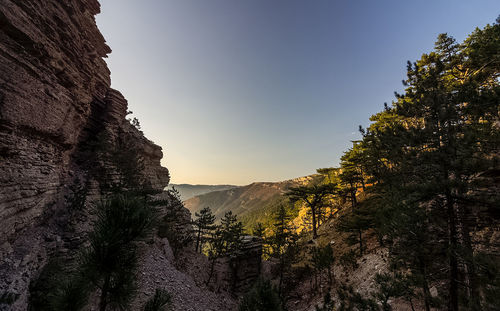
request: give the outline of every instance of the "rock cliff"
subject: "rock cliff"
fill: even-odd
[[[103,58],[111,51],[97,27],[94,16],[101,10],[97,0],[22,0],[0,0],[0,221],[0,292],[5,291],[21,294],[20,301],[24,300],[30,278],[45,261],[57,243],[62,243],[53,215],[64,214],[65,197],[68,193],[68,187],[78,179],[95,186],[99,184],[81,160],[85,155],[84,147],[100,133],[104,131],[112,134],[114,140],[124,137],[135,142],[144,161],[143,173],[153,189],[163,189],[169,182],[168,170],[160,165],[162,154],[161,148],[146,138],[126,120],[127,102],[119,92],[110,88],[110,72]]]

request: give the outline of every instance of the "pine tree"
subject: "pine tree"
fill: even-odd
[[[196,228],[196,246],[195,250],[201,252],[204,244],[207,240],[210,234],[215,228],[215,217],[212,213],[210,207],[206,207],[194,214],[197,218],[193,223]]]
[[[228,254],[234,254],[241,249],[241,245],[241,239],[240,239],[244,232],[242,222],[238,221],[237,216],[232,213],[232,211],[227,211],[224,215],[221,220],[220,229],[222,235],[223,243],[224,241],[223,253]]]
[[[260,222],[258,222],[255,226],[252,231],[252,235],[256,236],[260,238],[264,238],[265,236],[265,229],[262,223]]]
[[[239,311],[279,311],[283,310],[281,302],[279,297],[276,291],[269,280],[258,279],[256,283],[252,288],[243,298],[239,306]]]
[[[227,211],[223,217],[220,224],[215,229],[212,233],[208,247],[208,254],[210,262],[210,266],[209,275],[206,284],[209,284],[213,276],[215,265],[217,259],[226,256],[235,256],[241,248],[242,243],[240,238],[243,234],[243,224],[237,220],[237,216],[233,215],[232,211]]]
[[[470,238],[465,219],[459,219],[459,211],[468,212],[463,207],[463,201],[473,185],[469,182],[472,177],[488,167],[485,151],[488,152],[489,139],[484,132],[490,133],[492,124],[487,127],[487,114],[497,110],[498,104],[493,106],[485,105],[485,101],[491,100],[488,89],[490,79],[498,76],[498,72],[492,72],[492,76],[483,71],[481,79],[469,75],[466,71],[471,70],[463,60],[468,50],[455,42],[453,38],[443,34],[438,37],[435,52],[425,55],[418,62],[408,65],[408,78],[406,82],[408,86],[404,95],[398,96],[396,107],[397,113],[407,118],[417,121],[416,126],[409,127],[405,133],[408,139],[409,155],[405,164],[412,167],[412,179],[415,184],[406,188],[422,202],[431,198],[436,202],[436,206],[445,210],[448,227],[447,235],[449,254],[449,310],[459,310],[459,235],[463,234],[466,244]],[[477,308],[478,294],[475,282],[471,279],[471,298]],[[470,277],[474,278],[473,265],[469,265]],[[470,253],[471,247],[463,244]],[[488,67],[489,60],[483,65]],[[460,228],[466,229],[459,232]]]
[[[156,289],[155,292],[154,296],[150,299],[148,300],[144,308],[144,311],[166,311],[172,300],[172,296],[166,290],[160,289]]]
[[[281,204],[278,210],[274,216],[273,233],[267,240],[270,247],[270,256],[279,260],[278,272],[279,276],[278,290],[279,296],[283,298],[283,289],[284,275],[290,267],[295,257],[296,245],[298,238],[294,228],[291,223],[291,217],[287,211],[285,204]]]
[[[359,207],[352,209],[351,213],[343,215],[339,220],[338,229],[343,232],[349,232],[350,235],[347,241],[350,245],[359,244],[359,255],[363,256],[364,251],[365,247],[363,243],[363,232],[373,227],[374,221],[374,215],[372,210],[368,209],[367,204]]]
[[[135,291],[135,273],[137,265],[137,248],[136,243],[149,237],[157,221],[159,213],[157,209],[148,205],[143,199],[135,197],[128,197],[124,195],[117,195],[99,204],[97,208],[97,218],[93,230],[89,235],[90,246],[83,253],[80,268],[84,276],[98,288],[100,293],[99,304],[99,311],[105,311],[109,305],[121,308],[125,308],[129,303]]]
[[[351,206],[354,207],[357,205],[357,200],[356,196],[358,191],[358,187],[361,186],[364,191],[365,189],[365,176],[366,174],[364,168],[364,153],[363,144],[358,141],[353,141],[353,147],[346,152],[344,154],[341,158],[341,164],[339,177],[340,181],[339,185],[340,185],[339,193],[345,197],[348,197],[351,202]]]
[[[408,77],[404,82],[406,89],[403,94],[396,94],[396,102],[372,119],[373,123],[364,134],[363,141],[366,157],[366,170],[376,183],[374,189],[382,202],[386,204],[386,223],[400,222],[410,227],[418,227],[420,231],[413,236],[402,234],[406,229],[386,226],[384,234],[393,235],[393,243],[407,238],[415,249],[410,252],[401,252],[409,258],[415,253],[426,254],[413,272],[422,275],[422,271],[429,271],[433,269],[432,265],[441,254],[435,254],[425,251],[437,246],[431,237],[444,223],[446,230],[437,239],[446,243],[441,248],[448,258],[448,309],[454,311],[459,310],[459,297],[463,290],[467,309],[480,310],[480,291],[470,234],[474,206],[490,206],[490,202],[470,196],[482,192],[477,175],[494,165],[500,139],[500,132],[495,125],[498,120],[500,61],[500,25],[496,24],[477,30],[461,45],[446,34],[439,35],[434,52],[424,54],[418,62],[408,64]],[[411,209],[418,210],[416,218],[410,220]],[[467,268],[461,271],[461,263]],[[410,250],[408,246],[399,250]],[[430,304],[426,297],[426,308]],[[414,266],[411,260],[404,260]]]
[[[335,307],[335,304],[331,297],[331,295],[329,291],[324,295],[323,299],[323,303],[322,307],[318,307],[320,306],[316,305],[316,311],[333,311]]]
[[[187,228],[191,228],[191,221],[187,221],[184,215],[185,208],[181,200],[179,191],[174,188],[166,191],[169,197],[167,200],[154,200],[149,203],[155,206],[164,206],[164,214],[158,228],[158,236],[162,238],[167,238],[175,256],[186,247],[190,245],[193,240],[193,231]]]
[[[335,260],[334,253],[333,255],[333,250],[329,244],[322,247],[312,247],[310,251],[311,253],[311,264],[314,270],[315,286],[318,289],[318,285],[322,283],[321,276],[326,268],[327,271],[328,283],[330,286],[333,281],[333,277],[331,267]],[[318,275],[319,277],[319,283],[318,282]]]
[[[334,184],[325,184],[321,185],[315,185],[294,187],[290,188],[286,194],[292,202],[300,201],[298,202],[304,202],[311,211],[312,219],[312,224],[313,238],[317,238],[318,219],[318,215],[321,215],[320,211],[325,205],[328,198],[332,196],[336,192],[336,188]]]

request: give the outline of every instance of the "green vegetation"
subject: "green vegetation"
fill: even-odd
[[[295,232],[295,228],[290,223],[291,219],[286,209],[285,205],[281,205],[279,210],[274,216],[273,234],[264,240],[265,245],[269,248],[268,254],[270,257],[278,260],[278,276],[279,280],[278,287],[278,292],[282,300],[285,301],[285,297],[283,287],[284,278],[285,274],[290,272],[290,269],[295,259],[297,250],[297,244],[298,237]]]
[[[94,224],[94,230],[89,234],[90,246],[82,252],[81,268],[85,275],[100,292],[99,309],[105,311],[108,305],[120,308],[124,308],[128,305],[135,290],[135,273],[137,265],[137,242],[145,240],[152,232],[158,219],[159,212],[156,208],[152,207],[143,199],[121,195],[117,195],[108,200],[101,202],[97,208],[97,220]]]
[[[210,232],[215,229],[214,222],[215,224],[215,217],[212,213],[211,209],[209,207],[205,207],[198,213],[194,213],[197,218],[193,223],[195,227],[196,233],[195,231],[196,237],[196,244],[195,251],[201,252],[204,244],[208,241]]]
[[[246,230],[251,230],[260,223],[264,228],[273,227],[273,215],[279,210],[281,205],[289,203],[288,202],[287,198],[279,194],[275,194],[272,198],[259,203],[252,207],[247,211],[239,215],[242,222]],[[295,208],[289,207],[288,212],[292,215],[298,215],[298,208],[294,207]]]
[[[331,285],[334,280],[334,276],[331,268],[335,260],[332,247],[328,244],[323,247],[315,247],[311,248],[312,266],[314,270],[315,282],[315,287],[318,288],[318,276],[320,277],[319,283],[321,283],[321,277],[324,270],[327,270],[328,284]]]
[[[317,238],[317,229],[320,224],[320,217],[323,213],[322,209],[326,206],[327,202],[331,195],[335,194],[336,186],[333,184],[327,184],[317,185],[313,184],[313,185],[294,187],[290,188],[286,194],[292,202],[302,202],[306,204],[310,210],[312,217],[312,224],[313,238]]]
[[[414,277],[420,280],[419,286],[424,294],[425,309],[430,311],[431,303],[429,291],[430,274],[434,281],[441,280],[447,283],[447,302],[449,310],[459,310],[459,296],[467,297],[463,300],[464,307],[473,310],[483,310],[490,307],[481,303],[483,285],[479,283],[471,240],[472,225],[470,219],[475,209],[488,208],[492,203],[479,199],[482,189],[477,178],[479,174],[494,166],[500,133],[496,126],[500,93],[498,78],[500,74],[500,24],[494,24],[475,30],[461,45],[445,34],[439,35],[434,52],[423,55],[419,61],[407,65],[408,78],[403,82],[407,88],[403,94],[396,94],[396,101],[371,119],[374,123],[363,132],[363,140],[357,145],[361,151],[358,162],[373,185],[369,190],[379,201],[386,217],[379,225],[386,242],[392,246],[391,258],[402,270],[409,269]],[[448,276],[438,273],[447,270]]]
[[[340,305],[338,309],[340,311],[349,311],[353,310],[366,311],[379,311],[379,307],[373,298],[366,298],[362,295],[354,290],[352,287],[344,284],[341,284],[337,289],[337,295],[339,298]]]
[[[189,246],[193,239],[191,231],[185,229],[190,226],[190,222],[184,218],[183,204],[181,201],[179,193],[175,188],[167,191],[170,196],[170,200],[165,201],[161,200],[156,202],[151,202],[155,205],[164,205],[169,207],[164,211],[164,215],[158,227],[158,236],[162,238],[167,238],[174,254],[177,256],[180,251]]]
[[[375,281],[377,285],[377,291],[374,296],[381,302],[383,311],[391,311],[392,308],[388,302],[390,298],[402,297],[409,302],[413,311],[414,309],[412,299],[416,296],[414,291],[412,288],[412,280],[404,275],[399,273],[393,274],[387,273],[382,274],[377,274],[375,277]]]
[[[316,311],[333,311],[335,306],[334,301],[332,300],[330,292],[328,291],[323,298],[323,302],[322,307],[318,307],[320,306],[316,305]]]
[[[498,120],[500,61],[500,24],[494,24],[475,30],[461,45],[446,34],[439,35],[434,52],[424,55],[416,63],[408,63],[408,77],[404,82],[406,89],[403,94],[396,94],[396,102],[371,118],[373,124],[367,129],[361,129],[364,137],[342,156],[339,188],[349,195],[353,210],[339,224],[340,230],[352,233],[351,241],[359,243],[360,254],[364,254],[362,232],[374,228],[382,245],[389,246],[391,263],[395,271],[408,272],[405,293],[400,293],[401,283],[383,276],[378,276],[384,310],[389,310],[388,297],[396,295],[411,297],[411,287],[420,287],[426,311],[440,303],[430,295],[430,283],[442,282],[446,284],[444,298],[449,310],[457,311],[461,307],[471,310],[491,309],[493,305],[485,299],[487,290],[500,291],[494,280],[481,281],[478,273],[477,252],[472,247],[471,234],[478,211],[492,208],[496,199],[487,194],[487,189],[478,176],[496,165],[500,132],[495,124]],[[356,195],[363,189],[370,198],[362,206],[358,206]]]
[[[210,206],[214,215],[219,219],[223,217],[226,211],[230,211],[238,215],[239,219],[243,224],[246,231],[250,232],[259,222],[266,228],[273,226],[272,216],[278,211],[280,204],[288,204],[287,198],[281,195],[291,187],[297,187],[303,185],[322,177],[318,175],[313,175],[308,177],[272,183],[266,182],[259,182],[244,186],[235,187],[221,191],[216,191],[199,195],[184,202],[186,208],[188,208],[193,215],[207,206]],[[302,204],[296,204],[289,207],[288,213],[294,218],[298,216],[302,208]]]
[[[265,228],[262,223],[258,222],[252,230],[252,235],[260,238],[264,238],[265,234]]]
[[[364,251],[363,236],[363,232],[369,229],[373,228],[374,216],[373,211],[365,207],[366,208],[355,208],[349,213],[342,216],[339,220],[338,229],[343,232],[347,232],[350,234],[347,240],[348,244],[352,245],[357,244],[359,245],[359,255],[362,256]]]
[[[279,296],[277,292],[273,287],[270,281],[261,279],[259,279],[249,292],[244,296],[241,302],[239,307],[239,311],[279,311],[283,310]]]
[[[206,284],[210,284],[214,273],[215,264],[217,260],[222,257],[231,256],[237,254],[241,247],[241,237],[243,234],[243,224],[237,220],[237,216],[230,211],[225,213],[224,217],[221,220],[221,224],[215,227],[216,228],[212,232],[207,251],[210,262],[210,266],[209,275]]]
[[[139,256],[139,243],[149,241],[156,229],[164,232],[166,225],[173,226],[173,223],[168,223],[169,211],[179,211],[178,201],[174,193],[170,193],[171,200],[156,200],[150,195],[158,192],[151,190],[143,178],[143,160],[133,138],[126,135],[114,141],[105,133],[101,133],[96,140],[87,147],[93,156],[89,156],[88,161],[93,164],[95,171],[91,169],[89,173],[99,181],[103,198],[90,212],[94,220],[90,231],[87,236],[87,242],[78,251],[75,257],[65,256],[55,257],[43,268],[39,276],[30,283],[30,293],[29,310],[82,310],[87,306],[89,297],[96,297],[101,311],[112,309],[127,309],[136,293],[136,278]],[[87,208],[86,201],[88,186],[77,179],[71,187],[66,199],[69,209],[70,220],[78,213],[82,213]],[[162,292],[158,292],[153,306],[166,299]],[[167,206],[164,218],[160,219],[160,206]]]
[[[339,259],[339,263],[343,266],[344,269],[348,271],[357,269],[359,266],[357,262],[357,255],[354,250],[351,250],[341,255]]]
[[[299,241],[301,247],[310,249],[309,258],[316,275],[331,266],[336,256],[346,269],[357,269],[357,256],[362,256],[368,251],[366,239],[375,234],[380,245],[389,248],[390,273],[376,276],[377,292],[366,299],[347,285],[338,287],[340,310],[378,310],[375,299],[381,303],[383,310],[390,310],[389,299],[400,296],[412,305],[415,299],[421,299],[425,310],[447,306],[448,310],[494,310],[500,295],[498,259],[474,246],[473,236],[483,223],[498,212],[499,193],[492,188],[492,178],[498,171],[500,138],[499,121],[500,85],[500,26],[498,22],[483,29],[476,29],[462,44],[445,34],[439,35],[434,51],[424,55],[416,62],[408,64],[404,92],[396,95],[395,101],[381,112],[371,117],[372,124],[366,129],[360,128],[362,139],[353,143],[353,147],[342,156],[339,168],[317,169],[323,180],[288,189],[287,196],[290,200],[306,206],[311,216],[312,244],[318,245],[321,240],[319,226],[328,207],[334,216],[339,209],[344,209],[334,223],[336,232],[349,234],[346,241],[349,245],[358,245],[358,252],[349,249],[337,254],[323,252],[320,247],[305,247],[305,243]],[[270,225],[255,230],[267,241],[280,230]],[[283,250],[271,248],[269,253],[279,257]],[[295,213],[297,209],[292,204],[287,213]],[[439,296],[431,295],[431,287],[436,288]]]
[[[95,219],[92,230],[88,236],[89,245],[82,249],[74,262],[69,258],[54,258],[46,265],[37,278],[30,285],[30,310],[81,310],[87,305],[89,296],[93,293],[97,294],[99,305],[99,310],[104,311],[110,308],[126,309],[135,293],[135,279],[138,257],[138,242],[144,241],[150,237],[159,220],[159,210],[145,198],[124,194],[116,194],[98,203],[95,210]]]
[[[13,293],[7,292],[1,292],[0,295],[0,306],[5,305],[10,305],[16,301],[18,297],[18,295]]]
[[[217,259],[238,255],[244,228],[231,209],[244,212],[245,225],[264,241],[265,255],[277,263],[277,289],[269,281],[259,280],[241,302],[240,310],[282,310],[287,298],[287,281],[302,272],[315,279],[314,293],[321,291],[321,277],[326,271],[329,286],[337,284],[338,310],[381,310],[392,310],[389,299],[402,298],[412,305],[418,299],[426,311],[447,306],[448,311],[469,310],[495,310],[500,303],[500,265],[497,257],[474,246],[473,237],[482,227],[481,219],[499,212],[499,197],[486,173],[499,171],[500,26],[498,22],[476,30],[461,44],[446,34],[439,35],[434,50],[408,66],[404,92],[396,95],[395,101],[370,118],[372,124],[366,129],[360,128],[362,136],[341,158],[340,167],[319,169],[316,177],[307,183],[288,183],[276,191],[263,191],[263,183],[227,190],[239,193],[239,200],[226,204],[213,204],[215,210],[206,207],[195,212],[196,250],[208,254],[210,265],[207,286],[213,279]],[[93,292],[99,298],[99,310],[127,309],[134,294],[139,242],[147,240],[156,228],[160,237],[167,237],[175,253],[190,244],[192,236],[176,228],[182,203],[177,191],[171,191],[170,207],[161,220],[157,206],[166,202],[156,202],[148,196],[151,191],[142,176],[143,160],[132,139],[122,139],[110,144],[106,134],[101,134],[96,141],[95,172],[106,198],[97,205],[95,222],[88,238],[89,245],[82,250],[75,263],[51,261],[31,285],[30,310],[82,310]],[[368,253],[367,234],[375,234],[380,245],[389,250],[389,272],[375,275],[376,290],[365,297],[350,286],[338,283],[331,268],[336,260],[348,271],[358,269],[358,258]],[[339,209],[343,209],[334,223],[336,232],[347,236],[348,248],[336,253],[330,244],[320,240],[320,225],[326,221],[328,208],[332,218]],[[67,200],[71,210],[79,211],[85,207],[87,187],[76,181]],[[164,310],[171,298],[168,293],[158,289],[144,310]],[[311,220],[310,232],[303,233],[300,241],[295,222],[303,207],[307,208]],[[317,306],[317,310],[332,310],[334,304],[328,291],[322,307]],[[255,193],[266,193],[266,198],[255,199],[244,191],[258,188]],[[204,196],[219,203],[224,195],[222,191]],[[2,292],[0,303],[11,303],[15,297]],[[214,225],[216,217],[221,215],[220,225]],[[439,297],[430,292],[434,286]]]
[[[154,296],[150,299],[147,302],[144,308],[144,311],[164,311],[168,310],[168,306],[170,305],[172,298],[170,294],[165,290],[160,289],[156,289]]]

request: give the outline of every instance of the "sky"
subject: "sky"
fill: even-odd
[[[278,181],[313,174],[317,168],[337,166],[342,153],[352,145],[351,141],[361,138],[357,127],[369,125],[369,116],[383,109],[383,104],[394,99],[394,91],[402,92],[407,60],[415,61],[424,53],[431,51],[438,34],[445,32],[461,41],[474,29],[494,22],[500,12],[500,0],[476,0],[391,1],[379,0],[147,0],[101,0],[101,12],[96,18],[100,29],[113,51],[106,60],[111,70],[112,87],[121,91],[128,100],[129,108],[138,119],[146,136],[164,149],[162,162],[170,171],[172,183],[245,185],[256,181]]]

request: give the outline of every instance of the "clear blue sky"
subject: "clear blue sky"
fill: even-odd
[[[107,61],[112,73],[112,86],[122,92],[128,100],[130,109],[140,121],[146,136],[164,148],[164,158],[162,163],[170,169],[173,183],[225,184],[246,184],[256,181],[277,181],[314,173],[316,168],[335,166],[343,151],[350,147],[350,140],[359,139],[358,125],[367,126],[370,115],[381,110],[384,102],[392,102],[394,91],[401,91],[407,60],[416,60],[422,53],[430,51],[438,33],[446,32],[462,41],[475,27],[494,22],[500,11],[500,0],[373,1],[289,0],[101,0],[102,12],[97,18],[98,25],[113,51]]]

